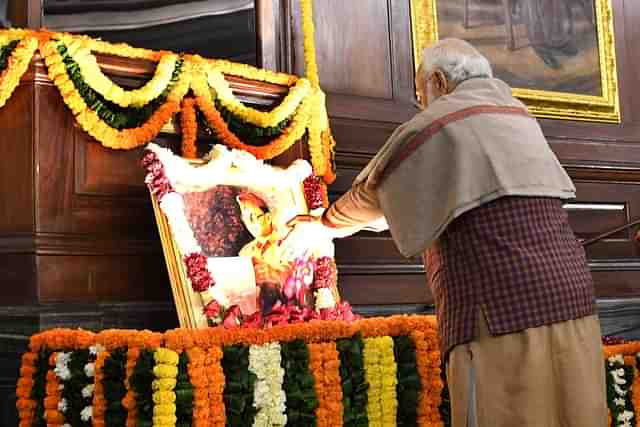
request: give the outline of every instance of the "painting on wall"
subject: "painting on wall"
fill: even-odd
[[[415,67],[419,66],[422,49],[438,39],[455,37],[468,41],[490,60],[496,77],[502,79],[514,89],[514,94],[526,103],[532,113],[538,117],[619,123],[620,119],[611,0],[411,0],[412,27]]]

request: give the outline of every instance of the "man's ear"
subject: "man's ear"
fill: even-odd
[[[436,88],[443,94],[447,94],[449,93],[451,88],[450,89],[449,83],[446,77],[446,76],[442,70],[438,69],[434,73],[433,77]]]

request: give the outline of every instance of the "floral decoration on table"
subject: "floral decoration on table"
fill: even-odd
[[[107,330],[96,334],[80,330],[55,329],[34,335],[24,356],[18,385],[20,426],[51,425],[61,426],[82,425],[107,426],[285,426],[395,425],[396,418],[406,425],[439,426],[438,401],[430,402],[432,395],[422,396],[429,387],[428,383],[440,377],[440,368],[435,368],[423,379],[418,373],[420,360],[409,356],[418,347],[424,348],[428,359],[439,357],[433,316],[396,316],[388,318],[367,319],[351,323],[340,321],[317,321],[276,326],[269,329],[228,329],[221,327],[198,330],[176,329],[162,334],[145,331]],[[408,386],[420,397],[401,402]],[[415,342],[414,331],[421,331],[424,342]],[[39,363],[39,357],[49,354],[49,360]],[[416,386],[411,379],[420,378]],[[420,418],[418,412],[429,416]]]
[[[317,71],[307,68],[312,80],[221,60],[206,59],[198,56],[134,48],[124,44],[112,44],[81,35],[43,31],[10,29],[0,31],[0,108],[4,105],[18,85],[37,50],[43,58],[49,77],[58,89],[65,103],[81,127],[105,147],[116,149],[130,149],[142,146],[155,138],[166,124],[179,112],[184,157],[194,158],[198,129],[209,132],[217,142],[248,151],[260,159],[269,160],[281,154],[306,135],[314,173],[328,183],[335,179],[335,167],[333,161],[335,144],[329,127],[324,95],[317,81]],[[96,54],[104,54],[148,60],[157,63],[153,75],[141,88],[128,89],[117,84],[101,70]],[[289,87],[288,92],[283,100],[269,111],[259,110],[246,105],[237,98],[225,79],[225,74]],[[307,42],[305,52],[311,52]]]

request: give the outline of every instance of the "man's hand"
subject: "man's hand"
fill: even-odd
[[[292,227],[293,227],[298,224],[303,223],[312,223],[316,222],[322,224],[322,222],[321,217],[318,217],[310,215],[297,215],[287,222],[287,226]]]

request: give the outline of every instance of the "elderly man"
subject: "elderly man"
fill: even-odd
[[[423,255],[437,311],[441,348],[451,395],[453,426],[510,427],[605,427],[607,420],[604,371],[599,322],[595,314],[593,284],[583,250],[570,228],[561,200],[574,197],[575,188],[548,145],[537,122],[504,82],[493,78],[489,62],[472,46],[461,40],[445,39],[425,50],[415,81],[423,111],[398,129],[356,179],[352,188],[327,210],[320,221],[335,236],[344,236],[385,219],[396,245],[404,256]]]

